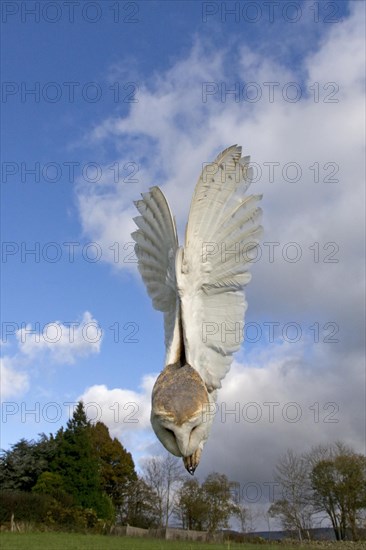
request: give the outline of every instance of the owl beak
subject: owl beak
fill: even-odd
[[[193,464],[193,455],[191,455],[187,457],[183,457],[183,461],[185,468],[189,474],[193,476],[198,464]]]
[[[193,476],[196,469],[199,463],[201,455],[201,449],[198,448],[193,454],[189,456],[183,457],[183,462],[185,467],[189,474]]]

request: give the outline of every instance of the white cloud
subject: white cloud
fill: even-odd
[[[34,326],[28,325],[16,331],[17,351],[12,355],[4,355],[1,359],[1,395],[2,399],[12,396],[20,396],[28,391],[30,384],[30,374],[33,368],[38,368],[40,363],[47,359],[47,365],[58,364],[74,364],[77,360],[100,352],[102,337],[102,333],[97,321],[93,317],[90,312],[85,311],[80,322],[74,322],[65,324],[59,321],[55,321],[42,326],[38,323]]]
[[[29,377],[27,373],[23,372],[18,372],[14,366],[11,357],[7,356],[0,358],[0,363],[1,379],[0,383],[1,391],[1,399],[4,400],[13,397],[18,397],[26,393],[29,387]]]
[[[91,354],[99,353],[102,340],[102,331],[97,322],[93,317],[90,312],[86,311],[83,315],[81,322],[76,322],[64,324],[60,321],[56,321],[46,324],[40,329],[34,328],[30,325],[20,329],[16,333],[19,349],[25,356],[32,360],[46,354],[49,359],[55,363],[70,364],[74,364],[77,359],[89,356]]]
[[[309,74],[309,78],[314,81],[332,81],[336,75],[337,83],[340,85],[342,92],[352,95],[352,86],[362,87],[364,75],[364,38],[365,6],[361,3],[353,2],[351,6],[351,17],[345,18],[343,22],[332,27],[318,50],[307,63]]]

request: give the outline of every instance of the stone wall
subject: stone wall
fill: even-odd
[[[159,538],[169,540],[188,540],[204,542],[211,541],[220,542],[222,539],[222,534],[210,535],[204,531],[185,530],[176,528],[158,529],[144,529],[131,526],[114,526],[111,531],[111,535],[122,536],[133,536],[140,537]]]
[[[111,531],[111,535],[124,536],[149,537],[151,537],[151,534],[150,534],[148,529],[145,529],[131,526],[127,525],[128,526],[114,526]]]
[[[167,528],[165,534],[165,540],[191,540],[205,542],[207,541],[207,533],[203,531],[185,530],[181,529]]]

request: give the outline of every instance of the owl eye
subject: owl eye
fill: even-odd
[[[171,429],[165,428],[166,432],[170,433],[171,434],[175,437],[175,435],[173,431]]]

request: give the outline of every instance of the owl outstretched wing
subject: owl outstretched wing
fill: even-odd
[[[134,202],[141,216],[133,218],[138,228],[131,236],[136,243],[135,250],[138,261],[138,268],[153,304],[154,308],[164,313],[164,320],[166,355],[166,364],[171,364],[178,361],[181,353],[182,340],[180,322],[179,298],[177,292],[175,270],[175,260],[178,244],[176,225],[166,198],[160,188],[156,186],[151,188],[148,193],[142,193],[142,199]]]
[[[184,344],[187,363],[197,370],[210,392],[218,388],[230,367],[233,353],[239,349],[243,340],[244,316],[247,306],[243,287],[250,281],[251,276],[248,270],[253,249],[257,247],[262,230],[259,222],[262,210],[257,206],[261,195],[245,195],[251,181],[251,170],[249,166],[249,157],[241,157],[241,147],[234,145],[218,155],[214,162],[204,165],[193,195],[185,237],[185,246],[178,250],[176,264],[176,276],[181,308]]]

